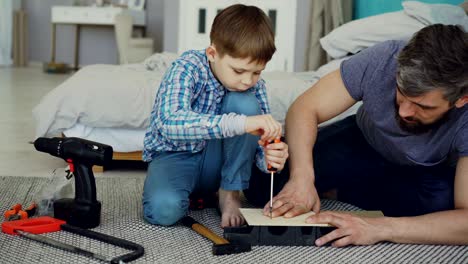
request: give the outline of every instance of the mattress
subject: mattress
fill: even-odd
[[[136,129],[114,128],[91,127],[78,123],[66,130],[62,133],[67,137],[77,137],[101,143],[109,145],[113,147],[114,152],[126,152],[141,151],[143,148],[143,141],[145,133],[145,129]]]
[[[267,86],[267,92],[272,116],[284,126],[286,113],[289,106],[297,97],[314,84],[323,76],[332,71],[338,68],[343,59],[330,62],[316,71],[291,73],[289,72],[266,72],[261,75]],[[126,152],[141,151],[143,148],[143,143],[146,127],[144,122],[138,122],[141,126],[132,128],[112,127],[113,123],[109,124],[109,118],[105,120],[107,122],[78,122],[84,118],[72,118],[77,120],[74,124],[67,128],[63,129],[63,134],[68,137],[78,137],[112,146],[115,152]],[[335,122],[355,113],[361,103],[358,103],[338,116],[321,124],[323,126]],[[127,116],[135,116],[143,117],[144,115],[139,112],[126,113]],[[100,115],[99,111],[92,111],[93,115],[103,119]],[[145,100],[147,104],[155,100],[151,96],[151,101]],[[95,123],[102,125],[98,127],[91,125]],[[114,124],[121,125],[125,123],[122,121]],[[79,116],[89,116],[84,113]],[[60,113],[72,112],[67,110]],[[143,101],[143,98],[135,101]],[[128,117],[124,119],[132,119]]]

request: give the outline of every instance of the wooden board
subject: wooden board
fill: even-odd
[[[113,160],[125,160],[138,161],[142,161],[142,151],[135,151],[133,152],[113,152]]]
[[[142,151],[136,151],[134,152],[113,152],[113,160],[121,160],[138,161],[142,161]],[[93,166],[93,172],[100,173],[101,173],[104,171],[104,167],[102,166]]]
[[[312,211],[292,218],[279,217],[271,218],[263,214],[263,209],[255,208],[239,208],[246,221],[250,226],[311,226],[328,227],[332,225],[326,224],[310,224],[305,222],[306,218],[310,216],[316,214]],[[349,211],[343,212],[341,213],[349,213],[360,216],[373,217],[378,217],[383,216],[382,212],[378,211]]]
[[[325,224],[309,224],[305,222],[305,219],[310,216],[316,214],[311,211],[311,212],[304,214],[291,218],[278,217],[272,218],[263,214],[263,209],[239,208],[246,221],[250,226],[318,226],[327,227],[331,225]]]

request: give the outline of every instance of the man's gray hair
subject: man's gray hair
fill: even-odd
[[[436,89],[442,89],[445,99],[452,105],[463,96],[468,94],[468,35],[460,26],[436,24],[424,28],[416,33],[398,56],[398,71],[396,80],[400,90],[404,95],[412,97],[419,96]]]

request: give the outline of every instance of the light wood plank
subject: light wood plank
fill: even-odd
[[[310,226],[329,227],[332,225],[326,224],[310,224],[305,222],[306,218],[310,216],[316,214],[312,211],[292,218],[276,217],[272,219],[268,216],[263,215],[263,209],[255,208],[240,208],[240,211],[244,217],[247,223],[251,226]],[[382,212],[378,211],[339,211],[342,213],[349,213],[354,215],[370,217],[378,217],[383,216]]]
[[[137,151],[133,152],[114,152],[113,155],[113,160],[124,160],[141,161],[142,159],[142,151]]]
[[[104,172],[104,168],[103,166],[99,166],[95,165],[92,167],[92,171],[95,173],[100,173]]]
[[[325,224],[309,224],[305,222],[305,219],[310,216],[316,214],[311,211],[311,212],[304,214],[291,218],[278,217],[272,218],[268,216],[263,215],[263,209],[239,208],[246,221],[250,226],[318,226],[327,227],[331,225]]]

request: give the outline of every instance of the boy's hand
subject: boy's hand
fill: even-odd
[[[247,116],[245,123],[245,132],[254,135],[261,135],[260,142],[264,143],[267,142],[272,141],[276,138],[281,137],[282,133],[282,127],[280,123],[273,119],[273,117],[269,114],[264,114],[266,115]],[[260,144],[263,145],[265,144]]]
[[[271,143],[265,146],[264,148],[265,156],[267,164],[269,164],[273,167],[279,170],[279,171],[283,169],[286,161],[289,155],[288,152],[288,145],[284,142],[280,142],[276,143]],[[259,139],[259,144],[261,144],[261,142]]]

